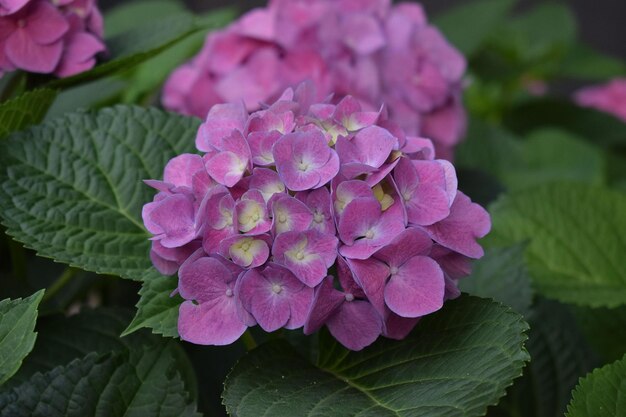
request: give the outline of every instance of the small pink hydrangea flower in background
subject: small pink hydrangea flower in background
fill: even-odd
[[[469,274],[469,260],[484,255],[476,240],[486,235],[491,227],[488,213],[457,189],[456,171],[450,162],[436,159],[430,140],[408,134],[385,112],[364,110],[356,99],[348,95],[334,105],[330,99],[319,103],[312,82],[284,91],[275,102],[249,114],[243,101],[214,105],[198,132],[195,145],[204,155],[184,154],[173,158],[165,167],[163,181],[145,181],[159,193],[143,209],[144,224],[153,236],[151,256],[155,266],[162,274],[179,274],[178,292],[185,300],[180,308],[178,327],[182,339],[198,344],[223,345],[236,341],[248,327],[258,325],[266,331],[302,328],[309,335],[324,326],[347,348],[360,351],[381,336],[402,340],[422,317],[439,310],[447,299],[458,297],[457,280]]]
[[[610,114],[626,122],[626,79],[622,78],[617,78],[605,84],[586,87],[576,92],[574,96],[575,102],[581,106],[593,108]]]
[[[389,0],[271,0],[266,8],[254,9],[226,28],[209,34],[203,49],[197,56],[171,74],[164,88],[163,103],[167,109],[204,118],[213,104],[243,100],[248,111],[261,109],[261,103],[273,102],[284,89],[310,79],[317,88],[317,101],[333,93],[334,105],[347,95],[353,96],[366,112],[377,112],[384,103],[389,117],[408,134],[426,136],[433,140],[439,157],[451,159],[453,147],[461,140],[465,132],[466,116],[461,100],[462,80],[466,67],[465,59],[427,19],[420,5],[415,3],[401,3],[393,6]]]
[[[102,40],[103,34],[103,24],[101,15],[94,0],[0,0],[0,73],[21,70],[37,73],[54,74],[60,77],[67,77],[84,71],[95,66],[95,56],[106,49]]]

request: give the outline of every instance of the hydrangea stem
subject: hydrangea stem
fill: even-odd
[[[47,301],[56,295],[71,279],[75,277],[79,270],[68,266],[65,270],[53,284],[47,289],[43,298],[43,301]]]
[[[241,340],[245,346],[248,351],[250,351],[256,348],[257,344],[254,338],[249,330],[248,330],[241,336]]]

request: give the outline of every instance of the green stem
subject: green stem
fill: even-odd
[[[67,267],[63,273],[59,277],[46,291],[42,300],[43,302],[47,301],[53,297],[71,281],[76,275],[79,271],[77,268]]]
[[[18,74],[13,75],[3,91],[1,92],[0,97],[0,103],[1,103],[12,98],[14,94],[22,85],[24,80],[25,74],[21,72],[16,73]]]
[[[18,280],[25,282],[27,278],[26,255],[24,248],[17,242],[11,239],[8,239],[8,244],[11,258],[11,262],[14,275]]]
[[[241,340],[245,346],[248,351],[250,351],[256,348],[257,344],[254,338],[248,329],[241,337]]]

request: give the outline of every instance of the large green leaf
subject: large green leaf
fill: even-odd
[[[50,89],[41,89],[25,93],[15,98],[0,104],[0,139],[15,131],[21,130],[32,124],[40,123],[57,95],[57,91]]]
[[[459,49],[466,56],[472,55],[482,44],[485,39],[491,34],[492,30],[500,24],[516,2],[515,0],[476,0],[465,4],[454,7],[434,19],[434,24],[445,34],[449,41]]]
[[[208,30],[218,28],[232,19],[234,13],[232,9],[222,9],[212,13],[209,18],[199,19],[187,12],[171,14],[164,18],[137,25],[130,29],[105,40],[108,48],[109,60],[88,71],[50,83],[50,87],[68,87],[88,81],[92,81],[113,74],[125,71],[153,57],[194,33],[201,30]]]
[[[484,256],[473,264],[472,275],[460,281],[460,289],[473,295],[493,299],[509,306],[521,314],[528,315],[532,303],[533,293],[524,260],[525,244],[519,244],[514,246],[503,248],[488,248]]]
[[[568,407],[567,417],[623,417],[626,413],[626,356],[620,360],[596,370],[582,380],[573,392],[573,398]]]
[[[257,416],[289,417],[296,416],[341,417],[356,416],[387,417],[418,416],[422,417],[479,416],[484,414],[488,405],[495,404],[504,393],[504,389],[519,375],[528,355],[523,346],[527,326],[520,316],[503,306],[488,300],[465,296],[447,303],[443,310],[422,320],[410,336],[402,341],[382,340],[360,352],[347,351],[334,341],[326,340],[320,348],[321,355],[316,366],[302,357],[286,342],[269,342],[252,351],[237,364],[225,382],[224,402],[230,415],[240,417]]]
[[[0,416],[14,417],[25,416],[44,416],[48,417],[63,416],[105,416],[109,417],[122,416],[198,416],[193,399],[186,391],[182,376],[176,367],[175,341],[166,343],[154,344],[148,347],[139,347],[124,351],[99,354],[94,352],[75,360],[64,366],[59,366],[43,373],[37,373],[24,383],[0,394]]]
[[[622,60],[609,56],[603,54],[592,47],[577,43],[571,47],[569,52],[563,61],[559,71],[559,75],[567,77],[588,80],[598,80],[600,81],[615,77],[626,75],[626,65]]]
[[[181,1],[163,0],[135,0],[128,2],[122,3],[106,12],[104,21],[106,37],[112,38],[134,29],[139,26],[149,26],[151,19],[156,20],[187,12],[184,5]]]
[[[177,324],[179,307],[183,300],[178,294],[172,295],[177,287],[177,279],[174,277],[163,276],[152,268],[143,278],[143,285],[139,293],[140,299],[137,305],[137,312],[135,317],[123,334],[127,335],[143,328],[150,328],[155,333],[170,337],[178,337]]]
[[[25,358],[33,348],[37,335],[34,331],[37,315],[37,308],[43,296],[44,291],[40,291],[27,298],[13,300],[7,299],[0,301],[0,386],[17,372]]]
[[[138,279],[150,268],[148,235],[141,222],[142,205],[151,200],[154,192],[141,181],[150,178],[161,178],[163,167],[170,158],[184,152],[193,152],[194,137],[198,126],[198,120],[156,110],[129,106],[117,106],[96,112],[74,113],[17,134],[0,144],[0,156],[3,168],[0,172],[0,212],[9,234],[44,256],[91,271]]]
[[[626,271],[622,266],[623,255],[626,251],[626,242],[623,237],[626,227],[626,195],[604,188],[568,183],[555,183],[517,192],[502,199],[492,206],[493,231],[489,239],[503,245],[528,240],[527,258],[535,289],[547,297],[581,305],[610,307],[626,304]]]

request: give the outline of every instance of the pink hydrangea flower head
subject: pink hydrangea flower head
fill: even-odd
[[[92,68],[95,64],[95,56],[106,49],[102,40],[102,20],[94,0],[57,0],[53,1],[43,0],[1,0],[0,5],[0,72],[6,72],[18,69],[38,73],[53,73],[60,77],[66,77]]]
[[[581,106],[593,108],[610,114],[626,122],[626,79],[619,79],[619,78],[602,85],[592,86],[586,87],[576,92],[574,96],[575,102]]]
[[[157,190],[154,200],[143,207],[144,226],[153,235],[151,257],[156,268],[164,274],[179,273],[179,293],[186,301],[180,306],[179,331],[182,338],[195,343],[220,345],[232,343],[247,327],[258,325],[266,331],[301,328],[308,334],[324,326],[345,347],[358,351],[382,336],[402,340],[423,317],[440,309],[446,300],[459,296],[457,281],[470,273],[468,259],[482,256],[482,249],[476,240],[489,232],[490,220],[487,212],[458,190],[455,169],[450,162],[437,159],[429,140],[408,135],[395,123],[381,117],[382,111],[363,111],[361,104],[349,95],[336,104],[329,101],[315,102],[317,94],[309,83],[284,91],[275,102],[249,113],[242,102],[214,105],[199,130],[196,143],[201,154],[183,154],[172,159],[165,167],[163,181],[149,180],[145,182]],[[251,25],[247,31],[263,31]]]
[[[275,101],[284,89],[309,79],[317,88],[316,102],[333,93],[332,103],[339,104],[335,117],[338,122],[327,133],[334,135],[343,130],[358,130],[376,122],[382,103],[386,105],[386,117],[394,121],[411,136],[427,136],[433,140],[440,156],[451,157],[453,148],[464,136],[466,116],[461,102],[462,80],[466,67],[465,59],[428,20],[420,5],[413,3],[393,3],[386,0],[272,0],[267,7],[254,9],[226,28],[209,34],[203,49],[196,57],[173,72],[164,88],[163,103],[167,109],[203,117],[214,104],[240,100],[251,111],[262,109],[264,103]]]

